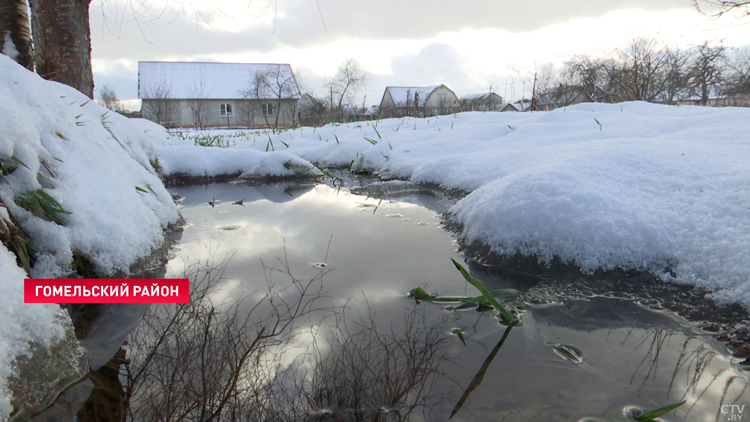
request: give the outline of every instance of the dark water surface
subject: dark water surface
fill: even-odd
[[[306,279],[325,269],[323,285],[332,307],[347,304],[346,317],[353,321],[363,321],[395,336],[430,335],[429,331],[414,330],[414,314],[418,323],[439,333],[440,342],[429,343],[434,361],[439,363],[427,388],[422,386],[395,400],[372,392],[362,406],[380,410],[381,420],[399,420],[418,394],[427,397],[408,416],[408,420],[446,420],[506,329],[490,312],[446,310],[446,306],[426,303],[416,304],[406,294],[418,285],[437,295],[477,295],[455,269],[449,258],[464,262],[453,236],[442,228],[439,215],[451,205],[439,196],[407,194],[397,200],[368,198],[326,185],[282,183],[273,185],[213,184],[172,189],[183,198],[180,209],[188,223],[169,267],[174,272],[196,260],[233,254],[214,299],[219,302],[260,290],[266,282],[267,269],[286,262],[296,278]],[[748,376],[709,334],[670,313],[649,310],[632,301],[600,297],[542,304],[516,303],[524,312],[521,326],[515,327],[480,382],[476,384],[452,420],[542,421],[628,420],[624,413],[631,407],[649,410],[686,399],[685,406],[661,418],[667,421],[703,421],[728,420],[740,410],[726,405],[750,404]],[[309,416],[315,420],[334,420],[335,415],[353,420],[358,409],[346,409],[343,403],[322,402],[310,405]],[[518,287],[513,281],[494,277],[489,288]],[[450,329],[464,329],[465,346]],[[313,322],[323,333],[332,322]],[[382,350],[374,343],[369,350]],[[750,408],[742,416],[750,419]]]

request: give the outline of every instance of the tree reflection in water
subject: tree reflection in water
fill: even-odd
[[[124,369],[122,420],[135,421],[378,421],[405,420],[416,411],[428,412],[427,399],[446,359],[442,324],[426,324],[424,310],[413,309],[404,316],[403,324],[391,324],[386,330],[376,326],[373,313],[351,321],[346,308],[323,308],[322,280],[326,270],[307,281],[296,280],[283,259],[280,269],[266,267],[267,289],[250,296],[255,303],[248,313],[241,300],[219,305],[209,300],[226,264],[194,266],[191,270],[192,291],[190,304],[155,306],[131,335],[127,346],[129,360]],[[295,350],[289,345],[303,327],[333,326],[327,335],[319,327],[306,351],[292,360],[287,356]],[[272,279],[280,270],[287,280],[280,284]]]
[[[337,314],[334,328],[323,347],[313,342],[308,353],[300,356],[291,367],[277,378],[275,395],[284,397],[285,420],[336,421],[395,421],[406,420],[416,411],[429,412],[432,388],[439,377],[444,375],[442,365],[448,360],[445,351],[446,331],[442,324],[426,324],[425,309],[413,307],[404,316],[401,324],[393,323],[383,330],[376,325],[372,311],[364,318],[349,320],[346,310]]]
[[[664,315],[656,320],[656,315],[632,303],[596,297],[585,303],[528,309],[521,332],[529,334],[527,351],[508,355],[512,365],[489,367],[506,337],[512,352],[514,337],[506,331],[471,382],[453,390],[441,390],[450,397],[438,397],[436,392],[451,375],[465,378],[465,370],[477,370],[470,365],[457,376],[448,356],[448,319],[462,319],[459,313],[441,312],[439,321],[428,306],[411,306],[402,314],[379,326],[369,305],[360,310],[352,304],[337,308],[327,307],[322,285],[325,269],[307,282],[293,278],[284,259],[279,268],[266,268],[267,289],[251,295],[253,305],[249,311],[242,300],[218,305],[210,301],[222,272],[222,265],[196,267],[193,272],[193,298],[190,304],[154,306],[131,337],[127,346],[129,361],[121,372],[123,412],[114,420],[133,421],[392,421],[446,419],[451,405],[465,417],[484,419],[490,415],[481,403],[491,403],[493,415],[521,420],[568,420],[565,415],[618,417],[625,402],[659,405],[686,400],[688,404],[670,415],[676,420],[690,420],[720,411],[722,405],[743,403],[750,388],[745,377],[738,375],[706,337]],[[559,361],[551,351],[562,339],[580,347],[585,358]],[[499,380],[513,378],[517,402],[508,402],[494,393]],[[553,377],[556,373],[574,377],[578,383],[573,388]],[[469,344],[482,345],[477,335]],[[464,318],[475,318],[473,313],[463,313]],[[302,353],[296,345],[305,340]]]

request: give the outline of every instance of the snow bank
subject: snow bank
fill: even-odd
[[[665,106],[637,102],[618,104],[584,104],[548,112],[524,113],[466,113],[420,119],[405,118],[300,129],[270,136],[276,151],[288,152],[319,166],[345,166],[353,164],[384,176],[437,184],[472,192],[450,209],[470,240],[488,243],[497,252],[535,255],[545,262],[556,256],[580,266],[585,271],[619,267],[651,271],[669,280],[711,288],[717,300],[750,305],[750,237],[750,134],[750,109]],[[237,145],[229,151],[253,150],[263,152],[268,146],[268,132],[236,138]],[[180,162],[180,158],[172,154],[167,161]],[[670,267],[675,276],[664,271]]]
[[[31,277],[50,278],[69,273],[73,251],[89,256],[99,273],[108,274],[118,270],[125,271],[135,260],[146,255],[163,241],[163,228],[179,218],[176,207],[151,165],[158,159],[155,144],[166,144],[167,133],[159,126],[144,120],[131,120],[103,108],[70,87],[44,80],[19,66],[4,55],[0,56],[0,160],[9,172],[0,175],[0,219],[9,219],[9,211],[29,236],[37,261],[31,269]],[[10,412],[6,382],[14,357],[26,351],[28,340],[44,344],[61,334],[62,322],[54,322],[59,306],[23,304],[23,280],[26,275],[17,265],[12,254],[3,245],[0,249],[0,294],[4,299],[0,314],[3,323],[0,329],[0,418]],[[63,225],[34,216],[14,201],[37,190],[52,197],[70,214],[58,214]]]
[[[157,151],[151,139],[167,136],[162,127],[144,120],[133,121],[103,108],[70,87],[44,80],[18,66],[5,57],[0,57],[0,99],[0,157],[16,157],[29,167],[20,166],[12,173],[4,176],[0,188],[0,197],[32,239],[31,245],[36,252],[37,263],[32,270],[33,277],[55,277],[65,273],[75,251],[89,256],[100,273],[108,274],[118,270],[127,271],[128,266],[162,243],[162,229],[179,218],[176,208],[152,166],[157,157]],[[41,219],[15,204],[13,200],[26,192],[42,188],[71,214],[63,216],[64,225]],[[44,174],[49,181],[39,182],[38,173]]]
[[[187,145],[169,146],[160,148],[160,161],[162,165],[162,173],[171,175],[180,174],[195,177],[211,177],[220,175],[235,174],[245,177],[253,177],[272,176],[279,177],[300,175],[321,176],[320,170],[309,162],[300,158],[293,154],[281,151],[267,153],[254,150],[244,150],[217,148],[211,148]]]

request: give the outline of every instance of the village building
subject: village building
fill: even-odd
[[[488,93],[467,95],[461,98],[461,111],[517,111],[512,105],[504,101],[502,97],[496,93],[492,92]]]
[[[460,103],[458,98],[454,92],[446,86],[442,84],[428,87],[396,87],[390,86],[385,89],[379,108],[380,114],[387,117],[394,116],[419,116],[454,113],[460,110]]]
[[[142,101],[142,117],[169,127],[276,127],[293,126],[298,123],[298,100],[302,97],[290,64],[213,63],[209,62],[165,62],[143,61],[139,63],[138,84],[138,96]]]
[[[461,100],[461,111],[494,111],[498,112],[519,111],[513,104],[504,101],[502,97],[496,93],[492,92],[490,93],[466,95]]]

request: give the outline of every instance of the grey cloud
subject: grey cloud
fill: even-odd
[[[628,0],[624,1],[604,0],[539,0],[533,1],[503,0],[480,0],[476,1],[452,0],[413,1],[405,0],[381,0],[373,2],[346,0],[320,1],[321,10],[328,32],[321,30],[321,20],[314,1],[304,0],[300,9],[284,10],[288,16],[277,21],[277,31],[282,42],[312,42],[319,38],[343,36],[366,39],[428,38],[440,32],[459,31],[465,28],[480,29],[494,28],[515,32],[531,31],[577,18],[597,18],[615,10],[638,9],[657,11],[692,7],[688,0]],[[301,40],[288,37],[285,27],[296,30],[304,29],[305,37]]]
[[[196,25],[181,16],[171,21],[167,17],[143,26],[143,35],[137,25],[129,21],[120,26],[122,33],[102,36],[96,33],[102,26],[100,14],[92,13],[92,24],[95,47],[101,45],[100,57],[111,57],[140,55],[144,59],[159,60],[159,54],[186,55],[250,51],[265,52],[284,46],[299,48],[331,42],[341,38],[376,40],[382,39],[429,38],[441,32],[491,28],[517,32],[531,31],[577,18],[595,18],[616,10],[637,8],[647,10],[669,10],[692,7],[688,0],[629,0],[623,1],[601,0],[538,0],[534,1],[494,0],[461,1],[457,0],[410,1],[406,0],[381,0],[374,2],[350,0],[293,0],[279,2],[279,12],[275,24],[259,26],[236,33],[203,28],[199,30]],[[152,47],[144,47],[144,33]],[[105,48],[105,44],[115,44],[117,48]],[[224,10],[224,14],[230,15],[232,10]]]

